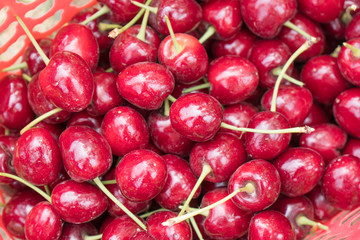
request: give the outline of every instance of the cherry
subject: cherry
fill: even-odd
[[[16,144],[13,159],[14,168],[18,176],[36,185],[40,186],[49,184],[57,179],[60,172],[62,160],[57,142],[50,132],[43,128],[37,127],[29,130],[19,137]]]
[[[155,238],[153,237],[148,233],[144,231],[140,232],[139,232],[134,235],[129,239],[131,240],[135,240],[139,239],[146,240],[155,240]]]
[[[272,1],[264,0],[245,0],[241,2],[241,14],[243,19],[245,23],[248,27],[254,34],[259,36],[263,38],[273,38],[281,31],[281,26],[293,17],[294,17],[296,10],[296,0],[276,0]]]
[[[324,30],[325,35],[327,40],[333,39],[338,40],[344,40],[345,38],[345,32],[347,27],[346,26],[344,22],[338,17],[325,24],[322,25]]]
[[[29,72],[31,76],[33,76],[37,73],[44,69],[46,66],[44,62],[39,54],[35,48],[31,44],[30,46],[26,48],[24,55],[24,60],[28,66],[27,69]],[[42,38],[37,41],[39,45],[47,57],[49,57],[50,53],[50,49],[52,41],[51,39],[46,38]]]
[[[360,141],[359,139],[351,138],[350,140],[349,138],[343,150],[343,154],[349,154],[354,156],[360,158]]]
[[[33,207],[38,203],[44,200],[40,195],[30,190],[20,192],[16,193],[7,203],[2,212],[2,221],[5,228],[9,231],[12,236],[23,239],[25,238],[25,229],[24,231],[25,221],[26,217]]]
[[[168,240],[172,239],[187,240],[192,240],[192,232],[190,226],[186,221],[176,224],[172,226],[164,226],[162,223],[167,220],[177,216],[177,214],[173,212],[169,211],[160,211],[154,213],[147,218],[146,225],[148,229],[148,233],[158,240]]]
[[[71,126],[61,133],[59,140],[59,144],[64,166],[69,176],[75,181],[79,182],[88,181],[96,178],[108,171],[112,164],[111,148],[104,137],[93,129],[83,126]]]
[[[143,117],[137,112],[131,108],[127,107],[116,107],[109,111],[104,117],[101,128],[103,135],[111,146],[112,154],[119,156],[122,156],[129,152],[133,150],[142,148],[146,146],[149,140],[149,131],[146,123]]]
[[[131,2],[133,1],[127,0],[116,1],[108,0],[99,0],[99,2],[105,4],[111,11],[111,17],[110,17],[112,21],[121,24],[125,24],[129,22],[138,13],[140,9]],[[145,0],[134,0],[141,3],[145,3]]]
[[[311,149],[307,148],[289,148],[279,156],[279,157],[275,159],[273,163],[279,173],[281,180],[281,193],[287,196],[292,197],[300,196],[305,194],[312,190],[316,185],[322,177],[325,169],[325,164],[321,155],[315,151]]]
[[[315,56],[320,55],[324,50],[325,43],[325,39],[323,31],[321,27],[307,18],[305,16],[298,12],[291,20],[292,23],[305,32],[309,34],[316,39],[316,42],[312,44],[313,45],[299,56],[297,57],[296,61],[300,62],[304,62]],[[301,34],[296,31],[289,28],[283,28],[279,34],[279,39],[285,43],[289,47],[292,52],[295,52],[304,42],[309,40]]]
[[[209,93],[209,89],[208,88],[204,88],[202,87],[207,81],[206,82],[204,77],[203,79],[191,84],[186,84],[176,83],[173,91],[171,95],[172,96],[175,98],[178,98],[183,95],[190,93],[195,93],[200,92],[208,94]],[[196,88],[199,87],[199,89],[194,89],[189,92],[187,90],[190,88],[194,88],[192,87]]]
[[[214,58],[218,58],[224,56],[231,55],[240,56],[238,57],[248,58],[249,55],[253,45],[257,39],[255,35],[254,35],[246,28],[242,28],[234,37],[228,40],[217,40],[212,42],[211,48],[211,52]]]
[[[206,218],[203,223],[205,232],[209,236],[213,238],[220,239],[237,239],[242,236],[247,232],[252,214],[251,212],[244,211],[240,209],[231,201],[226,201],[226,202],[213,208],[206,213],[205,212]],[[220,188],[209,192],[205,194],[202,200],[201,205],[202,208],[210,205],[220,200],[228,195],[227,188]]]
[[[277,134],[267,134],[246,132],[245,135],[245,144],[246,152],[254,159],[258,158],[266,160],[270,160],[273,159],[279,155],[286,149],[290,142],[291,137],[291,133]],[[255,114],[250,120],[247,127],[255,129],[284,129],[290,126],[288,121],[282,114],[268,111],[264,111]]]
[[[337,60],[335,57],[328,55],[314,57],[306,62],[301,72],[301,80],[305,83],[306,87],[310,90],[315,100],[320,103],[330,105],[340,93],[350,87],[350,85],[344,78],[341,73],[337,64]]]
[[[321,186],[320,184],[317,184],[313,190],[306,195],[312,203],[314,207],[314,219],[316,220],[323,221],[331,218],[335,216],[340,210],[335,208],[330,202],[326,199]]]
[[[360,86],[359,76],[360,72],[356,69],[359,64],[359,52],[358,48],[360,47],[360,38],[355,38],[350,40],[345,43],[342,44],[345,46],[342,46],[338,56],[337,61],[340,71],[345,79],[351,83],[357,86]]]
[[[0,172],[3,172],[13,174],[15,173],[14,169],[12,165],[12,155],[1,143],[0,146]],[[14,182],[14,180],[9,178],[4,177],[0,177],[0,183],[5,184],[10,184]]]
[[[59,215],[54,208],[49,202],[44,201],[37,204],[33,207],[29,213],[26,218],[25,225],[25,235],[26,239],[37,240],[35,239],[42,240],[50,240],[59,239],[62,231],[62,221]],[[44,226],[48,226],[45,229]]]
[[[85,182],[81,183],[71,180],[67,180],[60,183],[54,188],[52,192],[51,199],[52,204],[55,209],[59,214],[63,220],[69,223],[73,223],[78,224],[87,222],[92,220],[98,217],[105,211],[108,206],[108,201],[105,194],[104,194],[96,187],[89,183]]]
[[[282,213],[275,211],[271,210],[267,210],[257,214],[251,219],[249,227],[249,240],[260,240],[264,239],[273,240],[281,239],[286,240],[296,240],[295,235],[290,222]]]
[[[339,125],[344,130],[351,135],[358,138],[360,137],[360,127],[359,129],[360,119],[358,113],[360,109],[359,99],[360,99],[360,88],[353,88],[343,92],[335,99],[333,107],[333,113],[336,121]]]
[[[347,135],[342,129],[337,126],[333,124],[326,123],[314,126],[315,131],[309,134],[305,134],[300,137],[299,144],[302,147],[307,147],[312,149],[316,151],[322,155],[326,164],[334,158],[340,155],[343,148],[347,140]]]
[[[72,23],[63,27],[59,30],[51,44],[50,54],[51,58],[55,53],[62,51],[67,51],[75,53],[79,55],[89,66],[91,70],[95,70],[97,66],[99,58],[99,47],[97,42],[91,30],[87,27],[80,24]]]
[[[146,29],[141,29],[141,25],[135,25],[118,35],[113,44],[110,51],[109,55],[110,63],[112,67],[116,72],[120,72],[127,67],[135,63],[142,62],[156,62],[157,58],[157,54],[160,42],[160,39],[157,33],[150,27],[146,27]],[[144,36],[142,37],[138,35],[144,31]]]
[[[189,163],[185,160],[181,158],[174,155],[166,155],[162,156],[166,164],[168,175],[166,182],[163,188],[159,194],[155,198],[156,202],[162,207],[167,209],[176,211],[179,205],[186,200],[196,183],[197,179],[190,167]],[[201,189],[198,189],[193,197],[195,199],[200,195]]]
[[[202,93],[193,93],[182,96],[178,99],[171,105],[170,112],[170,119],[172,127],[179,133],[184,136],[194,141],[201,142],[206,141],[212,138],[216,133],[219,130],[222,119],[222,108],[220,103],[213,97],[209,95]]]
[[[114,239],[125,240],[130,240],[132,236],[141,231],[142,230],[131,218],[126,215],[124,215],[113,220],[105,229],[101,238],[103,240],[110,240]]]
[[[360,197],[359,184],[360,180],[359,176],[360,166],[360,159],[356,157],[349,155],[343,155],[333,159],[328,165],[325,171],[322,181],[322,186],[325,197],[334,207],[339,208],[345,210],[350,210],[354,209],[360,205]]]
[[[80,111],[82,112],[73,113],[69,120],[66,123],[66,127],[68,128],[72,126],[86,126],[93,129],[94,130],[99,133],[101,133],[101,126],[103,119],[103,117],[101,116],[93,116],[88,113],[88,111]]]
[[[344,4],[344,0],[336,0],[326,1],[326,3],[321,1],[311,0],[298,0],[298,6],[299,10],[305,14],[308,17],[317,22],[324,23],[326,23],[338,17],[343,9]]]
[[[2,145],[6,151],[7,151],[12,155],[14,154],[15,148],[16,143],[18,138],[17,136],[0,136],[0,145]]]
[[[151,151],[143,149],[135,150],[125,155],[120,161],[116,168],[115,175],[116,173],[116,181],[121,191],[125,197],[132,201],[144,202],[155,198],[161,191],[166,183],[167,175],[167,168],[164,159],[157,154]]]
[[[65,223],[63,226],[61,235],[59,239],[60,240],[70,240],[68,239],[75,240],[83,240],[86,235],[94,235],[98,234],[98,231],[92,223],[75,224]]]
[[[242,165],[234,172],[229,181],[228,188],[229,194],[243,187],[248,184],[252,185],[253,189],[251,192],[241,192],[236,195],[232,200],[240,209],[247,211],[255,212],[263,210],[267,208],[275,202],[279,195],[281,186],[279,173],[274,166],[270,163],[264,160],[257,159],[247,162]]]
[[[347,40],[360,37],[360,30],[358,26],[360,17],[359,13],[358,13],[354,15],[352,19],[346,27],[345,30],[345,36]]]
[[[97,71],[93,73],[94,87],[94,93],[93,98],[90,104],[86,110],[89,114],[96,116],[104,115],[110,110],[115,107],[122,105],[124,102],[123,98],[119,94],[116,88],[116,83],[117,75],[113,73],[110,73],[102,71]]]
[[[29,104],[27,97],[27,85],[24,79],[21,78],[21,76],[13,75],[8,75],[0,80],[0,88],[2,93],[0,96],[0,124],[9,129],[19,130],[26,126],[29,122],[33,120],[34,114]]]

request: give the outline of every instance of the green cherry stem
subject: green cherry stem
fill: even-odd
[[[186,89],[181,92],[183,93],[187,93],[198,90],[210,88],[211,86],[212,85],[208,82],[205,83],[201,84],[200,84]]]
[[[48,185],[45,185],[44,188],[46,192],[49,196],[51,196],[51,192],[50,189]]]
[[[193,208],[188,206],[187,208],[186,206],[186,212],[193,212],[198,210],[198,208]],[[209,211],[205,212],[202,212],[201,215],[205,217],[207,217],[209,215]],[[182,207],[184,206],[179,206],[180,209],[184,208]]]
[[[158,8],[156,7],[152,7],[145,3],[146,4],[143,4],[139,2],[135,1],[131,1],[132,5],[133,3],[134,5],[146,10],[149,10],[151,13],[156,14],[157,14]]]
[[[174,102],[176,101],[176,97],[175,99],[172,95],[169,95],[167,98],[169,101]]]
[[[0,172],[0,176],[10,178],[20,182],[32,189],[36,192],[40,194],[43,197],[50,203],[51,203],[51,197],[46,193],[39,188],[35,186],[29,182],[19,177],[12,174],[11,174]]]
[[[146,8],[145,12],[141,25],[141,27],[138,34],[137,33],[137,38],[142,41],[145,42],[146,42],[145,35],[146,37],[146,29],[149,16],[149,10],[147,9]]]
[[[205,33],[199,38],[199,42],[202,44],[207,40],[213,35],[216,33],[216,30],[213,26],[209,26]]]
[[[196,222],[194,218],[195,217],[190,217],[190,221],[195,232],[199,239],[200,240],[204,240],[204,239]]]
[[[2,69],[2,72],[14,71],[15,70],[26,68],[28,68],[28,66],[26,62],[21,62],[23,63],[16,64],[6,68]]]
[[[283,76],[284,79],[292,83],[301,87],[305,86],[304,85],[304,83],[290,76],[285,73]],[[275,68],[271,71],[273,75],[278,76],[280,73],[282,68],[281,67],[280,65],[279,67]]]
[[[105,4],[103,7],[91,16],[86,19],[79,24],[85,25],[90,22],[100,17],[101,16],[110,12],[110,10]]]
[[[28,75],[24,73],[22,74],[22,78],[28,82],[32,81],[31,80],[31,76]]]
[[[116,205],[120,207],[121,211],[122,210],[133,220],[144,230],[146,231],[147,230],[145,225],[144,225],[140,219],[139,219],[129,210],[110,192],[104,185],[98,177],[93,180],[98,187],[113,201]]]
[[[317,41],[315,37],[312,36],[291,22],[289,21],[288,21],[283,24],[283,25],[297,32],[304,37],[309,41],[315,42]]]
[[[170,106],[169,101],[168,99],[165,99],[164,104],[164,116],[168,117],[169,115]]]
[[[154,213],[162,211],[168,211],[168,209],[162,208],[158,209],[157,209],[153,211],[145,213],[139,216],[139,217],[143,219],[146,218]]]
[[[103,234],[98,234],[100,235],[87,236],[87,234],[84,238],[84,240],[95,240],[102,239]]]
[[[55,108],[44,114],[35,119],[27,125],[20,131],[20,135],[21,135],[28,130],[34,126],[38,123],[47,118],[63,110],[60,108]]]
[[[356,10],[357,8],[357,6],[355,5],[350,5],[350,6],[346,8],[345,12],[343,13],[341,17],[341,21],[346,25],[348,25],[351,21],[353,18],[352,14],[350,13]]]
[[[308,126],[297,127],[284,129],[271,130],[263,129],[258,129],[246,128],[236,127],[232,125],[222,122],[221,125],[221,127],[232,130],[244,132],[258,133],[267,134],[276,134],[295,133],[308,133],[306,134],[313,132],[315,129]]]
[[[343,45],[350,50],[351,50],[354,57],[359,58],[360,56],[360,49],[359,49],[348,43],[344,42]]]
[[[19,16],[15,16],[17,20],[34,46],[37,51],[46,65],[48,65],[49,61],[49,59],[43,51],[33,36],[30,31],[25,24],[21,19]]]
[[[105,32],[109,30],[112,30],[116,28],[121,28],[121,25],[117,24],[113,24],[100,22],[98,25],[99,30],[103,32]]]
[[[320,228],[321,229],[325,230],[329,230],[328,226],[322,224],[318,222],[316,222],[302,215],[296,218],[296,223],[300,226],[305,225],[312,226],[316,226]]]
[[[116,180],[106,180],[101,182],[103,183],[101,184],[106,185],[117,184]]]
[[[169,19],[167,15],[165,15],[165,18],[164,16],[169,32],[171,37],[174,45],[175,50],[177,54],[181,53],[183,49],[182,48],[178,42],[177,41],[175,37],[174,31],[173,30]]]

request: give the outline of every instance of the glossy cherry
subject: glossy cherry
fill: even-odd
[[[340,71],[345,79],[351,83],[357,86],[360,86],[359,75],[360,77],[360,72],[358,68],[360,62],[359,55],[360,42],[360,38],[355,38],[345,42],[346,46],[342,46],[338,56],[337,61]],[[350,49],[350,48],[354,48],[355,49]]]
[[[132,236],[141,231],[143,230],[131,219],[131,218],[126,215],[125,215],[115,219],[106,227],[104,231],[101,239],[106,240],[118,239],[121,240],[130,240]]]
[[[6,173],[15,174],[14,167],[13,169],[12,162],[12,155],[7,149],[7,148],[0,143],[0,172]],[[0,177],[0,183],[5,184],[9,184],[13,182],[14,182],[14,180],[9,178],[4,177]]]
[[[104,117],[101,128],[103,135],[111,146],[112,154],[119,156],[122,156],[129,152],[133,150],[142,148],[146,146],[149,141],[149,131],[146,123],[143,117],[136,111],[129,107],[116,107],[109,111]]]
[[[338,17],[343,9],[344,4],[344,0],[335,0],[327,1],[325,5],[324,2],[312,0],[298,0],[298,6],[299,10],[305,14],[308,17],[317,22],[324,23],[331,21]]]
[[[360,140],[355,138],[349,138],[343,150],[343,154],[349,154],[354,156],[360,158]]]
[[[43,60],[33,45],[30,45],[30,46],[26,48],[24,55],[24,60],[27,64],[28,68],[27,68],[30,74],[30,76],[32,76],[39,72],[46,67],[46,66]],[[37,41],[39,45],[47,57],[49,57],[50,53],[50,49],[52,41],[51,39],[47,38],[42,38]]]
[[[101,133],[101,126],[103,119],[103,117],[101,116],[94,116],[89,114],[87,110],[86,112],[84,109],[84,111],[73,113],[69,120],[66,123],[66,127],[68,128],[72,126],[86,126],[90,128],[91,128],[97,132]]]
[[[99,2],[104,4],[110,8],[111,12],[110,17],[113,22],[121,24],[125,24],[127,23],[139,12],[140,8],[136,6],[129,0],[111,1],[113,0],[99,0]],[[145,3],[145,0],[134,0],[141,3]]]
[[[88,235],[88,236],[97,235],[98,233],[98,231],[95,226],[91,223],[75,224],[65,223],[63,226],[61,235],[59,239],[60,240],[67,240],[71,239],[76,240],[80,240],[84,239],[84,237]]]

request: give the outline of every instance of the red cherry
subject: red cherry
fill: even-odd
[[[360,62],[359,57],[358,48],[360,48],[360,38],[354,38],[343,44],[347,46],[342,46],[340,51],[338,55],[337,61],[340,71],[345,79],[351,83],[357,86],[360,86],[360,82],[359,79],[360,73],[358,69],[359,64]]]
[[[360,139],[358,139],[352,138],[348,140],[343,150],[343,154],[349,154],[354,156],[360,158]]]
[[[12,165],[12,155],[7,149],[7,148],[0,143],[0,172],[13,174],[16,175],[14,169]],[[0,183],[5,184],[9,184],[14,182],[14,180],[6,177],[0,177]]]
[[[139,232],[134,235],[129,239],[132,240],[139,240],[137,239],[146,240],[155,240],[155,238],[153,237],[148,233],[144,231],[140,232]]]
[[[319,105],[314,103],[312,106],[312,107],[309,114],[304,121],[303,124],[311,127],[315,126],[319,124],[326,123],[329,121],[328,117],[324,110]]]
[[[133,2],[129,0],[121,0],[117,1],[107,0],[99,0],[99,2],[104,4],[110,8],[111,12],[111,20],[116,23],[122,24],[126,24],[139,12],[140,8],[131,3]],[[145,0],[134,0],[141,3],[145,3]]]
[[[73,113],[70,119],[67,121],[66,126],[68,128],[72,126],[86,126],[93,129],[94,130],[99,133],[101,133],[101,126],[103,119],[103,117],[101,116],[93,116],[88,113],[88,111],[80,111],[82,112]]]
[[[43,60],[33,45],[30,45],[30,46],[26,48],[24,55],[24,60],[27,64],[28,68],[27,68],[31,76],[33,76],[37,73],[39,72],[46,67],[46,66]],[[47,38],[43,38],[38,40],[37,41],[42,50],[45,54],[48,58],[50,54],[50,49],[52,41],[52,40]]]
[[[125,215],[115,219],[111,222],[109,224],[105,229],[101,238],[101,239],[106,240],[111,240],[115,239],[122,240],[130,240],[132,236],[136,234],[138,232],[142,231],[142,230],[131,218],[126,215]]]
[[[98,231],[93,224],[90,223],[76,224],[65,223],[63,226],[62,231],[62,233],[59,239],[60,240],[67,240],[72,239],[77,240],[84,239],[85,236],[90,236],[99,234],[98,233]]]
[[[332,0],[324,2],[325,1],[309,0],[298,0],[298,6],[299,10],[305,14],[308,17],[317,22],[324,23],[331,21],[338,17],[343,9],[344,4],[344,0]]]

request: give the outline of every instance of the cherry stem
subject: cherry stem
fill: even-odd
[[[167,98],[169,101],[174,102],[178,99],[175,98],[171,95],[170,94]]]
[[[347,48],[351,50],[353,55],[357,58],[359,58],[360,56],[360,49],[357,48],[352,45],[345,42],[342,44]]]
[[[33,36],[30,31],[25,24],[21,19],[18,15],[15,16],[17,20],[21,26],[32,43],[35,48],[46,65],[48,65],[49,61],[49,59],[43,51]]]
[[[200,240],[204,240],[204,239],[196,222],[193,216],[192,218],[191,216],[190,221],[192,225],[193,229],[198,237],[199,239]]]
[[[10,129],[6,128],[5,129],[5,133],[4,134],[5,136],[9,136],[10,134]]]
[[[139,217],[143,219],[146,218],[154,213],[162,211],[168,211],[168,209],[162,208],[158,209],[157,209],[153,211],[145,213],[139,216]]]
[[[169,101],[168,99],[165,99],[164,104],[164,116],[168,117],[169,115],[170,106]]]
[[[105,72],[109,72],[107,73],[112,72],[113,72],[113,68],[111,67],[105,70]]]
[[[98,177],[93,180],[98,187],[114,202],[117,206],[119,206],[121,210],[122,210],[131,218],[143,229],[146,231],[147,230],[145,225],[142,223],[140,219],[139,219],[129,210],[115,197],[114,196],[103,184],[99,178]]]
[[[289,21],[288,21],[283,24],[283,25],[295,31],[304,37],[309,41],[313,42],[317,42],[317,39],[306,32],[291,22]]]
[[[51,116],[63,110],[60,108],[55,108],[33,120],[20,131],[20,135],[21,135],[28,130],[34,126],[38,123]]]
[[[134,5],[146,10],[148,10],[152,13],[157,14],[158,8],[156,7],[152,7],[145,3],[146,4],[143,4],[139,2],[135,1],[131,1],[132,5],[133,3]]]
[[[203,166],[202,171],[196,183],[188,197],[183,205],[181,210],[177,217],[179,217],[184,214],[185,211],[189,205],[189,204],[196,192],[207,175],[212,172],[212,169],[210,165],[206,163],[204,163]]]
[[[7,205],[4,203],[0,203],[0,207],[5,207]]]
[[[304,83],[290,76],[285,73],[283,76],[284,79],[296,85],[303,87],[304,85]],[[278,76],[280,74],[282,67],[280,66],[275,68],[271,71],[273,75]]]
[[[328,226],[322,224],[318,222],[316,222],[310,219],[305,216],[301,215],[296,218],[296,223],[300,226],[305,225],[314,226],[312,227],[316,226],[320,228],[321,229],[325,230],[329,230]]]
[[[338,58],[339,53],[341,49],[341,46],[337,46],[334,50],[334,51],[329,55],[335,58]]]
[[[46,193],[39,188],[27,181],[15,175],[7,173],[1,172],[0,171],[0,176],[10,178],[20,182],[27,186],[33,190],[38,193],[43,197],[50,203],[51,203],[51,197]]]
[[[24,73],[22,74],[22,78],[28,82],[30,82],[32,78],[30,78],[32,77]]]
[[[205,33],[200,37],[198,41],[202,44],[207,40],[213,35],[216,33],[216,30],[211,24],[207,29]]]
[[[135,24],[141,17],[144,14],[145,10],[143,7],[135,16],[135,17],[124,26],[121,28],[120,29],[118,28],[113,29],[109,34],[109,37],[114,38],[115,38],[120,34]],[[153,1],[151,0],[147,0],[145,4],[147,7]]]
[[[173,30],[171,24],[171,23],[167,15],[165,15],[165,18],[164,16],[169,32],[171,37],[174,45],[175,50],[177,54],[181,53],[183,49],[182,48],[177,41]]]
[[[351,13],[351,12],[356,10],[357,8],[357,6],[356,5],[352,5],[348,7],[347,7],[344,13],[343,13],[341,17],[341,21],[346,25],[347,25],[352,21],[353,17]]]
[[[138,34],[137,33],[137,38],[142,41],[145,42],[146,42],[146,38],[145,40],[146,34],[146,29],[149,16],[149,10],[146,9],[145,12],[141,25],[141,27]]]
[[[299,55],[311,47],[315,42],[311,41],[312,40],[307,40],[293,53],[287,61],[279,74],[275,83],[274,89],[273,92],[271,107],[271,111],[274,112],[276,112],[276,101],[281,81],[285,73],[288,69],[289,67]]]
[[[254,192],[255,190],[255,188],[252,183],[247,183],[245,187],[238,189],[233,192],[226,197],[206,207],[199,209],[196,211],[183,215],[179,217],[171,218],[161,224],[164,226],[173,226],[173,225],[181,222],[188,219],[189,218],[197,215],[216,207],[216,206],[220,205],[225,202],[229,200],[241,192],[246,192],[250,194]]]
[[[181,92],[183,93],[187,93],[198,90],[210,88],[211,86],[212,85],[208,82],[205,83],[191,87],[186,89]]]
[[[51,196],[51,192],[50,189],[48,185],[45,185],[44,188],[46,192],[49,196]]]
[[[188,206],[187,208],[186,206],[186,211],[189,212],[193,212],[198,210],[198,208],[193,208]],[[207,217],[209,215],[209,211],[205,212],[202,212],[201,215],[205,217]],[[180,205],[179,208],[182,209],[183,209],[183,206]]]
[[[117,184],[116,180],[106,180],[101,182],[103,183],[101,184],[106,185]]]
[[[112,24],[100,22],[98,25],[99,30],[103,32],[110,30],[112,30],[116,28],[121,28],[121,25],[117,24]]]
[[[276,134],[295,133],[307,133],[307,134],[312,132],[316,130],[315,129],[308,126],[296,127],[292,128],[280,129],[273,130],[261,129],[255,129],[238,127],[222,122],[221,125],[221,127],[232,130],[244,132],[260,133],[265,134]]]
[[[100,235],[86,236],[85,235],[84,240],[97,240],[102,238],[103,234],[98,234]]]
[[[102,8],[92,15],[80,23],[81,25],[85,25],[90,22],[100,17],[101,16],[110,12],[110,10],[105,4]]]
[[[16,64],[3,69],[2,72],[5,72],[12,71],[24,68],[28,68],[28,66],[26,62],[21,62],[23,63]]]

